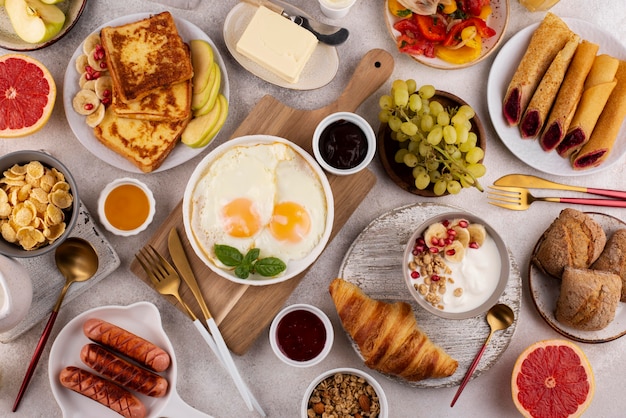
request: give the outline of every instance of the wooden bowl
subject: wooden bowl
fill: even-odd
[[[416,188],[412,173],[412,169],[404,164],[395,162],[394,157],[400,147],[398,142],[394,140],[390,137],[391,131],[386,123],[382,123],[379,128],[377,138],[377,148],[379,152],[379,157],[386,172],[393,181],[401,188],[413,194],[426,197],[440,197],[449,194],[447,192],[440,196],[436,195],[432,190],[432,183],[427,189],[421,190]],[[451,107],[458,107],[462,105],[468,105],[465,101],[453,94],[443,91],[437,90],[432,100],[439,102],[446,108]],[[471,120],[473,128],[469,131],[476,133],[478,139],[477,144],[486,152],[486,135],[482,123],[476,114]]]

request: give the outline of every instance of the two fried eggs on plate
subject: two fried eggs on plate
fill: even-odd
[[[321,239],[326,226],[326,199],[323,188],[317,175],[307,161],[288,145],[279,143],[233,147],[217,158],[209,167],[195,187],[194,198],[196,215],[193,230],[207,257],[221,268],[226,268],[216,257],[213,248],[215,244],[232,246],[244,254],[252,248],[259,248],[261,257],[277,257],[287,264],[289,260],[298,260],[308,255]]]

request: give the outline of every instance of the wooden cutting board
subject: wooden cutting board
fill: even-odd
[[[222,278],[210,270],[195,254],[184,232],[181,201],[146,245],[151,245],[171,262],[167,246],[168,233],[173,228],[177,228],[202,292],[229,348],[235,353],[240,355],[245,353],[281,309],[287,299],[303,278],[307,271],[285,282],[266,286],[241,285]],[[290,108],[269,95],[262,98],[230,138],[253,134],[267,134],[286,138],[312,154],[311,139],[316,126],[326,115],[339,111],[353,111],[388,79],[393,70],[394,62],[392,56],[384,50],[375,49],[368,52],[362,59],[345,89],[335,101],[319,109],[307,111]],[[376,182],[374,174],[367,169],[350,176],[328,176],[334,198],[335,212],[334,225],[330,240],[336,235]],[[201,312],[189,288],[182,282],[180,289],[181,297],[191,308],[197,316],[201,318]],[[152,284],[135,258],[130,267],[131,271],[144,282]],[[169,300],[184,312],[183,307],[172,297],[168,296]]]

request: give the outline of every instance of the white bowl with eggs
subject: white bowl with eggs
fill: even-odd
[[[247,135],[230,140],[219,146],[205,157],[194,170],[185,189],[182,208],[185,231],[195,253],[213,272],[236,283],[248,285],[268,285],[283,282],[301,273],[311,265],[323,251],[331,235],[334,219],[334,199],[327,177],[311,155],[289,140],[272,135]],[[258,248],[260,252],[258,259],[274,257],[286,263],[286,269],[276,276],[262,276],[254,271],[245,279],[236,274],[240,270],[226,264],[215,255],[215,245],[226,245],[236,249],[243,256],[252,248]]]

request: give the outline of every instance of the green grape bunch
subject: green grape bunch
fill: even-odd
[[[476,114],[470,105],[463,105],[453,108],[446,108],[434,98],[436,91],[433,85],[424,85],[418,88],[415,80],[398,80],[392,83],[391,92],[380,97],[379,102],[380,109],[379,120],[390,128],[392,140],[399,141],[399,148],[394,157],[396,163],[403,164],[411,168],[416,188],[423,191],[431,186],[434,194],[440,196],[446,193],[457,194],[464,188],[474,187],[483,192],[478,179],[486,174],[486,168],[481,162],[484,156],[484,151],[478,144],[478,137],[472,130],[471,118]]]

